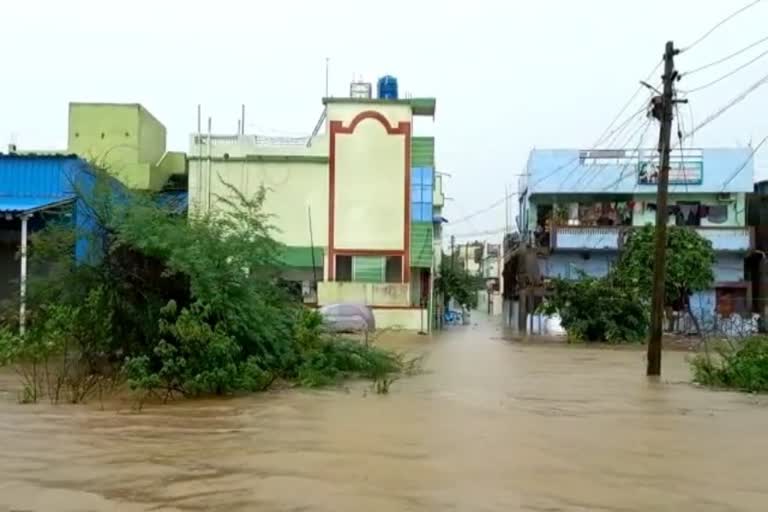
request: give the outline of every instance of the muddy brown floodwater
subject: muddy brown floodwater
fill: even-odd
[[[141,413],[90,406],[18,405],[8,389],[0,398],[0,511],[325,511],[329,512],[460,511],[768,511],[768,399],[691,387],[683,353],[665,353],[663,381],[653,383],[643,377],[644,359],[641,351],[596,349],[512,343],[500,339],[499,332],[484,324],[458,328],[437,338],[393,336],[384,343],[427,353],[425,374],[395,383],[388,397],[368,393],[366,384],[353,384],[345,391],[283,391],[228,400],[187,401],[147,408]]]

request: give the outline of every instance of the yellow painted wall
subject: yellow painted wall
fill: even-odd
[[[400,135],[396,136],[388,135],[384,126],[376,119],[367,119],[358,124],[354,134],[340,134],[336,135],[335,200],[335,249],[357,249],[404,250],[405,204],[405,193],[404,189],[406,138]]]
[[[166,131],[164,126],[139,104],[91,103],[69,103],[68,151],[102,166],[128,186],[133,188],[158,190],[166,181],[161,177],[152,176],[156,165],[164,155],[166,144]]]
[[[208,176],[208,162],[196,160],[189,163],[190,216],[205,211],[209,198],[215,208],[216,196],[227,196],[232,195],[224,183],[229,183],[245,194],[251,196],[255,195],[262,184],[268,189],[263,211],[272,215],[271,223],[277,228],[273,236],[286,245],[309,246],[310,242],[307,205],[311,206],[313,239],[315,247],[327,247],[328,219],[328,163],[232,161],[211,161],[210,190]]]
[[[375,283],[326,281],[318,283],[318,304],[323,305],[344,303],[351,304],[362,304],[376,306],[410,306],[410,287],[408,283]]]
[[[377,329],[399,329],[417,331],[422,329],[426,331],[428,324],[428,314],[426,309],[374,309],[373,311]]]
[[[166,149],[166,128],[148,111],[139,105],[139,161],[145,163],[156,164],[160,161],[164,154]]]

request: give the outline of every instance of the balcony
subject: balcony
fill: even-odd
[[[617,251],[621,249],[625,234],[634,227],[630,226],[557,226],[552,229],[549,242],[549,249],[554,250]],[[732,252],[748,252],[753,246],[753,239],[751,227],[718,227],[710,226],[690,228],[696,230],[700,235],[710,241],[715,251]]]
[[[753,242],[752,229],[748,227],[703,227],[699,228],[695,228],[698,233],[712,243],[713,249],[717,251],[738,252],[748,252],[753,246]]]
[[[553,250],[576,250],[615,251],[619,250],[625,229],[632,229],[627,226],[556,226],[552,229],[549,246]]]

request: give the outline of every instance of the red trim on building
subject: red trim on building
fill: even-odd
[[[342,121],[329,121],[329,192],[328,281],[335,281],[335,258],[337,254],[349,255],[403,256],[402,282],[406,283],[410,281],[410,178],[411,122],[399,122],[397,127],[393,127],[384,115],[377,111],[369,110],[358,113],[348,127],[344,127]],[[404,204],[404,239],[403,250],[336,249],[334,233],[335,229],[335,198],[336,134],[352,134],[359,123],[366,119],[375,119],[384,126],[388,135],[403,135],[405,139],[404,168]]]
[[[404,251],[396,250],[380,250],[358,249],[339,249],[335,250],[335,255],[356,256],[404,256]]]
[[[331,281],[335,280],[335,253],[334,249],[335,215],[335,153],[336,149],[335,138],[335,134],[343,129],[341,121],[330,121],[329,155],[329,211],[328,226],[329,230],[328,237],[328,280]]]

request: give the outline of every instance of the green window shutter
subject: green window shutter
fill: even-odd
[[[356,282],[362,282],[381,283],[385,281],[385,258],[380,256],[354,256],[352,262],[352,280]]]
[[[413,222],[411,225],[411,233],[410,240],[411,244],[410,251],[410,267],[430,268],[432,263],[433,251],[433,227],[432,223],[426,222]]]
[[[411,148],[411,167],[429,167],[434,168],[434,137],[412,137]]]

